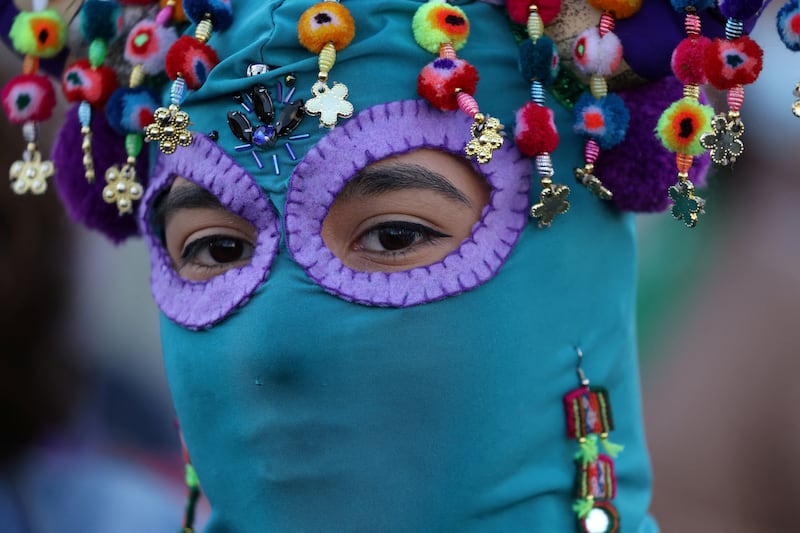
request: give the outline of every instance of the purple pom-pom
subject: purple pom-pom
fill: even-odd
[[[763,4],[763,0],[719,0],[718,4],[720,12],[727,18],[742,21],[754,16],[759,12]]]
[[[536,80],[540,82],[545,86],[550,86],[558,74],[559,64],[559,59],[557,47],[549,37],[543,36],[534,41],[527,39],[522,41],[519,50],[519,67],[524,79],[528,81]]]
[[[104,0],[86,0],[83,5],[80,16],[80,30],[86,42],[91,42],[97,39],[109,41],[115,38],[121,29],[123,23],[118,3],[114,1]]]
[[[232,8],[229,0],[183,0],[183,7],[188,18],[193,22],[197,24],[208,14],[213,26],[216,31],[224,31],[231,25],[233,18]]]
[[[84,176],[82,142],[76,104],[67,111],[64,123],[57,136],[51,156],[57,170],[55,177],[55,185],[68,214],[73,220],[102,233],[110,240],[117,244],[139,233],[135,217],[127,215],[120,216],[116,204],[104,202],[102,191],[106,184],[104,177],[106,171],[110,166],[123,164],[127,160],[124,138],[116,134],[107,121],[104,113],[94,113],[91,124],[92,130],[94,162],[97,176],[93,184],[89,184]],[[147,175],[147,151],[143,151],[136,164],[138,181],[146,187]]]
[[[667,190],[678,180],[674,154],[665,149],[661,143],[652,133],[663,110],[682,96],[683,85],[675,78],[669,77],[638,88],[617,93],[625,100],[631,116],[626,137],[621,143],[609,150],[602,152],[595,166],[596,174],[613,194],[612,203],[619,209],[637,212],[663,212],[671,204]],[[689,177],[697,188],[705,186],[706,176],[711,164],[708,154],[694,158],[694,164],[689,172]],[[707,101],[701,96],[701,102]]]

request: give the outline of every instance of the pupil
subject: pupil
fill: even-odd
[[[209,252],[211,256],[216,262],[223,263],[229,263],[239,260],[243,254],[243,246],[241,241],[230,238],[222,238],[209,243]]]
[[[383,228],[379,234],[379,242],[384,249],[391,251],[403,249],[413,244],[416,238],[417,234],[416,232],[400,228]]]

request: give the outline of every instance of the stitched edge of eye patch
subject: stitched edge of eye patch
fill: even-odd
[[[530,161],[507,143],[495,153],[491,161],[477,168],[492,188],[490,199],[472,233],[458,248],[436,263],[399,272],[359,272],[345,266],[325,245],[321,236],[322,223],[337,194],[352,177],[371,163],[420,148],[440,149],[455,154],[462,153],[469,131],[470,119],[461,113],[444,113],[433,109],[421,100],[407,100],[378,105],[364,111],[327,135],[307,154],[292,174],[285,210],[285,225],[288,247],[293,257],[313,280],[329,292],[349,301],[376,306],[406,307],[433,301],[471,289],[492,278],[504,263],[526,223],[531,170]]]
[[[272,261],[277,252],[280,237],[277,216],[263,192],[250,175],[213,142],[204,136],[196,135],[190,147],[180,147],[170,156],[159,156],[139,214],[139,222],[149,250],[151,265],[151,291],[158,306],[168,318],[189,329],[198,329],[210,327],[224,318],[234,309],[244,304],[268,275]],[[154,233],[150,220],[154,201],[163,190],[170,186],[175,176],[180,176],[205,188],[215,195],[228,210],[253,224],[257,230],[258,236],[253,256],[247,265],[229,270],[206,281],[189,281],[178,275],[160,238]]]

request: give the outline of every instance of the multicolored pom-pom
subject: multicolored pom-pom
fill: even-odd
[[[514,134],[516,144],[521,153],[528,157],[534,157],[542,153],[551,153],[558,147],[559,138],[552,110],[535,102],[529,101],[516,112]]]
[[[134,88],[120,88],[111,95],[106,105],[106,113],[109,125],[120,135],[131,133],[140,133],[144,131],[145,127],[153,122],[153,113],[159,105],[155,95],[149,90],[143,87]]]
[[[471,95],[475,92],[479,78],[477,70],[467,62],[461,59],[437,58],[422,69],[418,77],[418,94],[426,99],[436,108],[445,111],[452,111],[460,108],[457,98],[457,89]]]
[[[709,131],[714,111],[713,107],[702,104],[693,98],[684,97],[674,102],[666,109],[659,119],[655,130],[656,134],[666,148],[675,153],[693,156],[701,155],[705,150],[700,141],[701,136]]]
[[[612,14],[615,19],[622,19],[629,18],[641,9],[642,0],[588,0],[589,4],[602,12],[607,12]]]
[[[102,106],[118,86],[116,74],[112,68],[103,66],[93,68],[88,59],[80,59],[66,68],[62,77],[62,91],[69,102],[87,101],[93,106]]]
[[[791,0],[782,6],[778,12],[776,19],[777,28],[779,36],[788,49],[794,51],[800,51],[800,2],[797,0]]]
[[[722,90],[730,89],[738,85],[746,85],[754,82],[762,70],[763,64],[763,51],[759,45],[748,36],[744,36],[731,40],[715,39],[705,52],[705,72],[709,82],[715,87]]]
[[[44,121],[50,118],[56,102],[55,92],[49,79],[45,75],[31,74],[25,74],[14,77],[2,90],[2,104],[10,123],[21,125],[29,121]]]
[[[80,30],[83,37],[86,42],[90,43],[96,39],[107,41],[114,39],[122,29],[123,21],[121,11],[117,2],[105,0],[85,0],[81,9],[80,24]]]
[[[459,50],[466,44],[469,34],[469,22],[465,14],[459,7],[441,2],[429,1],[416,11],[412,21],[413,34],[416,41],[422,48],[431,53],[438,54],[441,46],[450,43],[455,50]]]
[[[196,24],[201,22],[207,16],[208,16],[216,31],[224,31],[229,28],[233,20],[233,12],[230,0],[182,0],[183,8],[188,18]]]
[[[543,24],[547,25],[554,20],[561,10],[562,0],[506,0],[506,6],[510,19],[517,24],[526,25],[530,12],[530,8],[533,4],[537,6],[538,13],[542,20]]]
[[[220,62],[215,50],[209,46],[185,34],[177,40],[170,48],[166,54],[165,69],[170,79],[175,80],[180,76],[184,79],[187,87],[192,90],[197,90],[202,86],[211,70]]]
[[[65,43],[67,31],[66,26],[58,12],[50,9],[34,12],[22,11],[16,16],[9,32],[13,47],[20,54],[43,58],[53,57],[61,51]]]
[[[707,83],[707,79],[705,71],[705,54],[707,47],[711,45],[711,40],[707,37],[703,36],[699,36],[695,38],[685,38],[678,44],[673,52],[671,60],[671,67],[676,78],[686,85],[695,84],[699,85]]]
[[[350,44],[355,34],[355,22],[349,10],[344,6],[335,2],[321,2],[305,10],[298,22],[298,37],[302,45],[312,53],[319,54],[325,45],[331,42],[337,51],[341,50]]]
[[[549,37],[543,36],[536,40],[526,39],[521,42],[519,49],[519,67],[524,79],[531,81],[539,81],[545,86],[551,85],[557,76],[559,68],[559,59],[557,47]]]
[[[610,76],[620,64],[623,56],[623,47],[619,38],[611,31],[602,36],[598,27],[592,27],[585,30],[576,38],[573,48],[573,59],[576,67],[586,75]]]
[[[575,120],[574,131],[595,140],[602,149],[609,149],[619,143],[624,137],[631,116],[622,98],[613,93],[596,100],[590,93],[584,93],[575,104],[574,109]]]
[[[168,50],[177,39],[177,35],[173,27],[165,27],[152,20],[143,20],[132,28],[127,38],[124,51],[124,57],[128,63],[141,65],[143,72],[148,75],[156,75],[162,71]]]

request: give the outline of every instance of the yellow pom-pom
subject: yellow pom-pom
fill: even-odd
[[[22,54],[45,58],[53,57],[61,51],[66,41],[66,26],[59,13],[52,9],[35,12],[20,12],[15,18],[9,33],[14,49]]]
[[[430,0],[417,10],[412,21],[413,34],[416,41],[422,48],[433,54],[438,54],[441,45],[449,43],[457,50],[461,49],[466,43],[469,33],[469,22],[465,14],[459,7],[450,5],[436,0]]]
[[[313,53],[319,54],[326,44],[331,42],[337,51],[346,47],[352,40],[355,34],[355,23],[348,9],[337,2],[321,2],[309,8],[302,14],[298,23],[298,36],[302,45]]]

